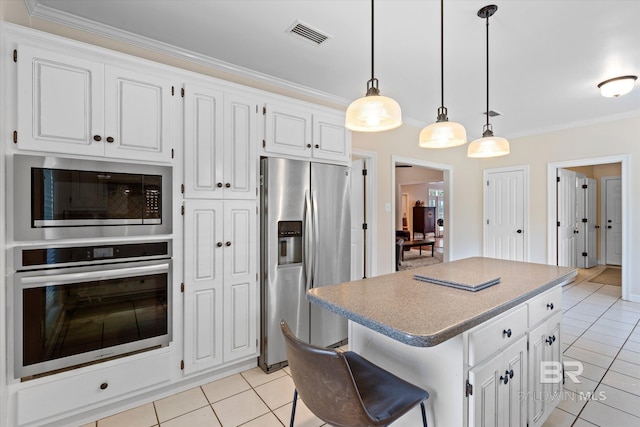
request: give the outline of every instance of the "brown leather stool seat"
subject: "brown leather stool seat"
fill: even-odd
[[[424,402],[429,396],[427,391],[407,382],[374,364],[354,352],[316,347],[297,339],[283,319],[281,329],[286,343],[288,360],[295,387],[290,425],[293,427],[298,393],[311,412],[323,421],[337,427],[384,426],[389,425],[417,405],[421,405],[423,425],[427,426]]]

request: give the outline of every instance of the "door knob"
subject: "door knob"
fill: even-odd
[[[306,146],[307,148],[311,148],[311,144],[307,144]]]
[[[518,234],[521,234],[522,232],[521,228],[520,230],[519,228],[517,231]]]
[[[224,244],[228,247],[231,246],[231,242],[229,241],[228,241]]]
[[[611,223],[612,223],[612,220],[609,220],[606,222]]]
[[[611,229],[613,227],[611,226],[607,226],[608,229]]]
[[[112,143],[114,142],[114,138],[112,137],[107,137],[106,140],[108,143]]]
[[[215,185],[219,188],[222,188],[223,186],[224,185],[220,182],[219,182]]]
[[[230,188],[231,186],[231,184],[230,183],[226,183],[225,186],[226,188]]]

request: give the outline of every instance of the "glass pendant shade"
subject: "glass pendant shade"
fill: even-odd
[[[637,80],[637,76],[629,75],[610,79],[603,82],[598,85],[601,91],[602,96],[607,97],[618,97],[628,93],[634,88],[635,82]]]
[[[397,101],[391,98],[379,95],[368,95],[352,102],[347,109],[346,116],[345,126],[348,130],[363,132],[376,132],[390,130],[400,127],[402,123],[401,109]]]
[[[473,141],[468,145],[467,157],[474,158],[486,158],[497,157],[507,155],[510,153],[510,148],[508,140],[502,137],[490,136],[486,136]]]
[[[462,145],[467,142],[466,131],[462,125],[456,122],[443,121],[434,123],[423,128],[419,136],[419,146],[423,148],[448,148]]]

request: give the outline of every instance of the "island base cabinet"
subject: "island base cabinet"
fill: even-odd
[[[520,339],[503,351],[498,353],[480,365],[473,368],[469,371],[469,382],[474,389],[469,396],[469,427],[503,426],[508,427],[525,427],[527,423],[527,411],[526,400],[522,398],[526,394],[527,386],[527,338],[523,335]]]

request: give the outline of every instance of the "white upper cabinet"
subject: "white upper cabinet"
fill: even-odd
[[[330,113],[324,110],[294,103],[276,103],[270,102],[264,105],[265,131],[263,145],[263,151],[265,155],[279,155],[294,158],[315,160],[334,163],[350,163],[351,155],[351,134],[344,126],[344,114]]]
[[[202,85],[185,84],[184,132],[185,138],[185,198],[195,198],[256,199],[256,181],[257,101],[252,98],[234,94],[227,94],[216,88]]]
[[[60,53],[55,50],[20,44],[17,49],[17,83],[18,89],[17,104],[17,145],[19,149],[80,155],[103,156],[136,160],[170,162],[171,156],[172,87],[170,82],[142,69],[138,70],[116,67],[78,55],[73,56]]]

